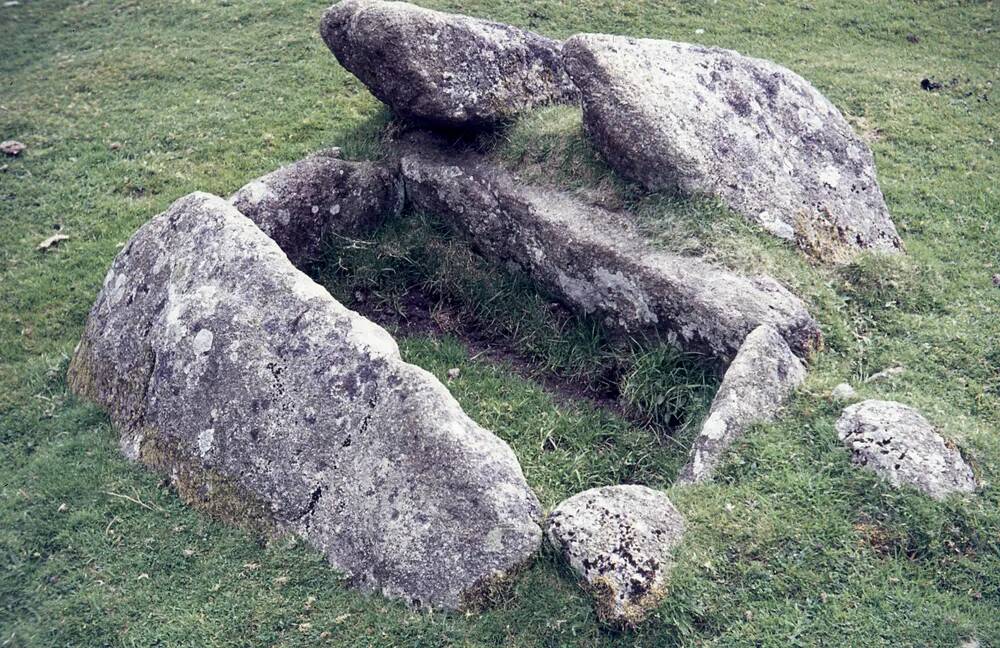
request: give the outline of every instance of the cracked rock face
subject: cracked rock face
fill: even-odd
[[[818,325],[808,313],[803,302],[772,278],[764,276],[744,277],[693,258],[672,255],[650,248],[620,215],[581,202],[559,191],[519,184],[489,160],[467,150],[438,148],[424,135],[416,134],[401,143],[401,169],[408,199],[417,210],[439,215],[466,237],[481,254],[497,262],[517,266],[579,313],[599,315],[610,327],[633,332],[657,330],[683,346],[726,360],[733,358],[748,334],[763,323],[774,326],[798,354],[804,355],[821,344]]]
[[[712,404],[709,415],[693,444],[689,461],[681,471],[678,482],[693,483],[709,480],[720,462],[724,451],[753,424],[773,420],[783,403],[806,378],[806,369],[774,327],[764,325],[756,329],[748,336],[727,371]]]
[[[541,543],[540,508],[509,446],[466,416],[451,395],[430,373],[401,360],[395,342],[384,330],[338,303],[321,287],[293,267],[278,246],[224,199],[194,192],[142,227],[122,250],[107,275],[69,370],[72,390],[103,405],[120,432],[123,453],[169,475],[188,500],[207,505],[225,496],[258,503],[278,528],[300,534],[358,587],[404,599],[413,605],[455,608],[474,603],[480,587],[491,586],[529,559]]]
[[[319,27],[324,41],[342,65],[360,79],[378,99],[389,106],[396,114],[428,125],[457,128],[490,129],[501,125],[527,110],[545,104],[576,101],[577,91],[561,66],[561,43],[505,24],[424,9],[407,3],[375,0],[345,0],[328,9]]]
[[[814,257],[833,262],[847,262],[858,250],[898,251],[903,248],[876,180],[873,156],[865,143],[854,133],[837,108],[802,77],[769,61],[745,57],[733,51],[667,41],[588,34],[571,37],[564,45],[564,64],[582,94],[585,126],[593,142],[617,171],[649,189],[718,196],[725,204],[774,235],[793,241]]]
[[[594,599],[595,609],[600,619],[608,624],[630,626],[640,622],[666,596],[672,550],[678,545],[684,532],[684,519],[664,494],[646,487],[635,485],[621,485],[591,489],[573,496],[561,503],[549,516],[546,527],[547,537],[552,545],[579,575]]]
[[[398,215],[403,205],[402,182],[388,169],[369,162],[354,162],[337,159],[336,154],[321,152],[281,168],[245,185],[230,198],[230,202],[244,215],[253,221],[284,250],[297,267],[316,259],[321,253],[323,245],[331,236],[358,237],[368,235],[388,218]]]
[[[838,436],[851,451],[853,463],[874,472],[895,487],[911,486],[936,499],[941,499],[953,493],[967,493],[975,491],[977,486],[973,472],[954,445],[942,438],[917,410],[897,402],[889,401],[867,400],[845,408],[836,425]]]

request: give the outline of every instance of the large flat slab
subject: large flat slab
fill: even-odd
[[[806,355],[821,344],[819,328],[802,301],[774,279],[766,276],[743,276],[698,259],[670,254],[650,247],[621,215],[584,203],[558,191],[519,183],[487,158],[465,148],[435,144],[436,140],[418,134],[403,140],[400,166],[411,207],[443,218],[466,237],[477,250],[497,262],[515,264],[577,312],[599,316],[610,326],[632,333],[655,331],[670,337],[685,349],[700,351],[727,362],[735,356],[747,335],[763,323],[773,326],[798,355]]]

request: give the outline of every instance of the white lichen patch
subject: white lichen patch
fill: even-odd
[[[258,204],[268,195],[269,191],[267,185],[263,182],[258,180],[250,183],[243,188],[247,200],[248,200],[253,204]]]
[[[199,454],[203,458],[212,450],[214,442],[214,436],[215,432],[214,428],[204,429],[199,435],[197,439]]]
[[[209,352],[213,346],[214,335],[210,329],[200,329],[194,337],[192,344],[192,350],[197,355],[201,355]]]

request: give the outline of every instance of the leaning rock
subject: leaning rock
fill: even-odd
[[[764,325],[754,330],[746,339],[738,354],[727,370],[711,407],[709,415],[692,447],[690,460],[680,472],[679,483],[696,483],[710,479],[725,450],[753,424],[773,420],[778,410],[795,389],[806,379],[806,369],[777,331],[772,326]]]
[[[403,2],[384,2],[377,0],[345,0],[328,9],[321,22],[321,36],[341,64],[361,80],[373,94],[399,115],[431,125],[458,128],[494,128],[539,105],[575,101],[578,94],[561,65],[560,43],[508,25],[420,8]]]
[[[583,203],[554,190],[516,184],[507,173],[471,151],[435,149],[428,140],[417,136],[402,143],[401,169],[408,199],[416,209],[439,215],[468,237],[475,248],[493,261],[515,264],[572,308],[584,314],[597,314],[613,327],[632,332],[656,329],[675,339],[682,346],[725,359],[732,358],[750,332],[761,324],[772,324],[797,352],[804,355],[821,343],[818,327],[801,301],[769,276],[743,277],[704,262],[651,249],[619,215]]]
[[[278,528],[300,534],[358,587],[405,599],[413,605],[458,608],[529,559],[541,543],[540,508],[509,446],[466,416],[445,388],[429,373],[401,360],[395,342],[383,329],[344,307],[292,265],[277,245],[221,198],[197,192],[182,199],[139,230],[116,258],[95,304],[70,369],[70,387],[104,407],[119,430],[124,454],[170,476],[184,497],[236,520],[240,511],[263,509]]]
[[[283,167],[245,185],[230,198],[230,202],[243,214],[252,220],[285,251],[296,266],[307,263],[320,255],[324,244],[332,235],[353,238],[368,235],[389,217],[397,215],[402,208],[403,194],[401,181],[387,169],[369,162],[352,162],[339,159],[339,149],[330,149]]]
[[[709,194],[718,196],[733,209],[777,236],[795,240],[803,249],[821,259],[843,263],[861,248],[894,252],[902,247],[876,179],[874,160],[866,144],[851,129],[836,107],[800,76],[769,61],[745,57],[733,51],[674,42],[588,34],[569,38],[564,47],[565,66],[582,93],[585,125],[596,146],[620,173],[652,190],[677,190],[686,194]]]
[[[973,472],[954,445],[942,438],[919,412],[908,406],[892,401],[867,400],[846,408],[836,424],[838,436],[852,452],[852,462],[876,473],[895,487],[911,486],[938,500],[952,493],[971,493],[977,488]]]
[[[672,551],[684,534],[684,520],[666,496],[645,486],[620,485],[587,490],[564,501],[551,513],[547,523],[547,536],[551,544],[580,576],[593,597],[598,618],[607,623],[623,626],[635,626],[666,596]]]

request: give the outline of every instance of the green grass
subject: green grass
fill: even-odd
[[[23,2],[0,10],[0,139],[17,138],[30,146],[21,158],[0,161],[0,398],[0,646],[294,646],[831,645],[954,646],[973,636],[986,646],[1000,641],[1000,324],[1000,292],[990,281],[1000,270],[1000,97],[1000,14],[992,2],[731,2],[602,1],[509,3],[477,0],[426,3],[522,25],[558,37],[582,30],[701,41],[776,60],[811,79],[871,140],[884,192],[909,254],[899,261],[865,258],[841,270],[815,267],[710,202],[646,197],[613,177],[581,137],[578,111],[557,109],[529,118],[495,141],[504,160],[527,177],[591,193],[635,211],[648,234],[668,249],[705,252],[736,269],[772,272],[804,295],[823,324],[828,344],[781,422],[757,428],[735,447],[714,485],[672,489],[691,424],[674,438],[587,405],[553,398],[536,383],[483,358],[471,359],[457,340],[422,336],[401,342],[405,356],[442,377],[451,366],[463,368],[450,387],[469,414],[511,443],[546,507],[581,488],[629,480],[664,488],[689,521],[668,598],[646,626],[620,635],[598,629],[585,595],[551,555],[543,554],[495,608],[473,616],[414,613],[399,604],[347,591],[314,551],[284,539],[265,544],[188,509],[156,477],[122,460],[105,416],[66,393],[65,368],[110,260],[137,227],[176,198],[197,189],[226,195],[251,178],[324,146],[340,145],[350,157],[375,155],[388,114],[328,55],[315,30],[323,2]],[[487,323],[546,371],[621,390],[637,413],[651,411],[664,388],[689,384],[677,406],[664,399],[659,421],[699,415],[712,381],[688,358],[677,358],[651,340],[616,346],[590,323],[543,313],[544,300],[520,279],[478,264],[428,216],[412,229],[389,227],[364,249],[341,256],[351,273],[319,268],[316,275],[337,291],[363,284],[369,298],[391,304],[414,281]],[[832,430],[839,411],[827,398],[831,386],[849,380],[866,397],[893,398],[917,406],[970,456],[985,486],[972,500],[940,503],[888,487],[851,467]],[[58,227],[72,238],[48,254],[33,248]],[[908,370],[891,381],[864,384],[865,377],[895,364]],[[946,83],[934,94],[919,89],[924,76]],[[486,305],[466,301],[484,290],[500,295]]]

